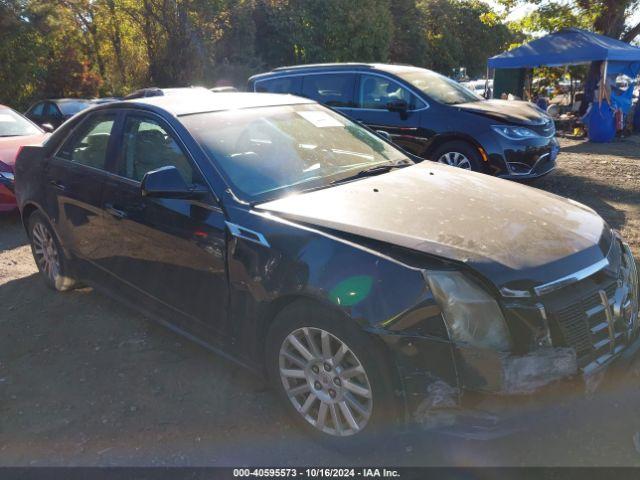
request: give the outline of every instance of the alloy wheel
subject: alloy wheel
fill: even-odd
[[[371,417],[373,406],[372,389],[364,367],[355,354],[345,343],[327,331],[312,327],[302,327],[289,334],[282,343],[279,356],[279,368],[281,380],[289,400],[306,421],[322,432],[336,436],[349,436],[362,431]]]
[[[472,170],[471,162],[465,155],[459,152],[447,152],[438,159],[438,162],[452,166],[468,170]]]
[[[55,241],[48,228],[39,222],[34,225],[32,232],[32,238],[34,250],[34,254],[36,261],[43,272],[54,285],[60,272],[60,263],[59,256]]]

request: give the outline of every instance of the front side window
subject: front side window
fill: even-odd
[[[282,78],[278,78],[267,80],[258,81],[255,85],[255,91],[260,92],[278,93],[285,94],[290,93],[294,94],[299,92],[299,86],[301,82],[300,77],[284,77]]]
[[[47,103],[45,107],[44,115],[47,117],[56,118],[58,118],[63,116],[62,114],[56,105],[52,103]]]
[[[36,135],[43,132],[42,131],[25,118],[8,108],[0,109],[0,137],[24,136],[29,135]]]
[[[140,116],[128,116],[125,124],[122,161],[119,166],[118,171],[119,175],[140,182],[147,172],[166,166],[175,166],[187,184],[191,184],[195,182],[193,167],[181,148],[173,137],[161,123],[151,118]]]
[[[393,163],[408,159],[404,154],[359,125],[332,111],[316,104],[302,104],[244,109],[188,115],[180,117],[182,122],[218,166],[237,195],[250,202],[265,201],[290,193],[316,188],[323,188],[373,166]]]
[[[103,115],[94,115],[84,120],[76,129],[58,152],[57,156],[66,160],[76,163],[99,169],[105,169],[107,158],[107,153],[109,142],[116,117],[115,114],[105,114]]]
[[[383,110],[388,109],[389,105],[403,103],[407,105],[409,109],[413,110],[425,106],[419,99],[408,90],[397,83],[385,77],[370,75],[362,75],[359,88],[357,106],[358,108],[375,109],[379,109]]]
[[[336,107],[352,107],[355,81],[355,74],[320,74],[307,76],[303,78],[302,95],[325,105]]]
[[[42,116],[43,114],[44,108],[44,104],[45,103],[41,102],[33,106],[28,113],[29,115],[38,116]]]
[[[396,72],[396,75],[420,90],[428,96],[438,102],[450,105],[479,101],[484,100],[483,98],[459,83],[429,70],[416,68],[400,72]]]

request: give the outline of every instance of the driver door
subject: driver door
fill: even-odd
[[[102,267],[114,276],[135,298],[149,300],[162,307],[168,307],[183,320],[190,320],[189,328],[198,324],[220,331],[227,314],[228,290],[226,276],[225,218],[213,195],[199,200],[172,198],[150,198],[141,196],[141,180],[148,171],[167,166],[175,166],[187,184],[206,185],[197,166],[172,128],[160,118],[150,114],[130,113],[125,117],[115,175],[108,179],[104,186],[102,203],[110,223],[110,252],[102,258]]]
[[[384,131],[391,135],[393,142],[413,154],[419,156],[424,152],[428,140],[421,128],[421,110],[426,108],[426,104],[406,88],[395,81],[385,76],[369,74],[360,74],[358,80],[355,107],[351,112],[352,117],[372,129]],[[389,105],[400,105],[404,103],[407,107],[404,111],[391,111]]]

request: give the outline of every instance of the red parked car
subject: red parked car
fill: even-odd
[[[25,145],[41,144],[48,134],[39,127],[23,116],[6,106],[0,104],[0,212],[8,212],[13,210],[17,207],[14,192],[14,167],[15,159],[20,148]]]

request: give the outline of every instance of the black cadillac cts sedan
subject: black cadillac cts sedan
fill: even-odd
[[[48,286],[63,291],[83,282],[119,298],[165,324],[259,372],[266,373],[294,419],[315,436],[347,446],[417,421],[428,425],[443,412],[453,416],[529,396],[566,382],[589,382],[613,365],[620,365],[638,350],[638,277],[633,256],[618,235],[590,208],[535,189],[436,163],[415,163],[383,138],[313,101],[282,94],[198,93],[106,104],[87,110],[65,123],[42,147],[24,147],[16,163],[16,192],[35,260]]]

